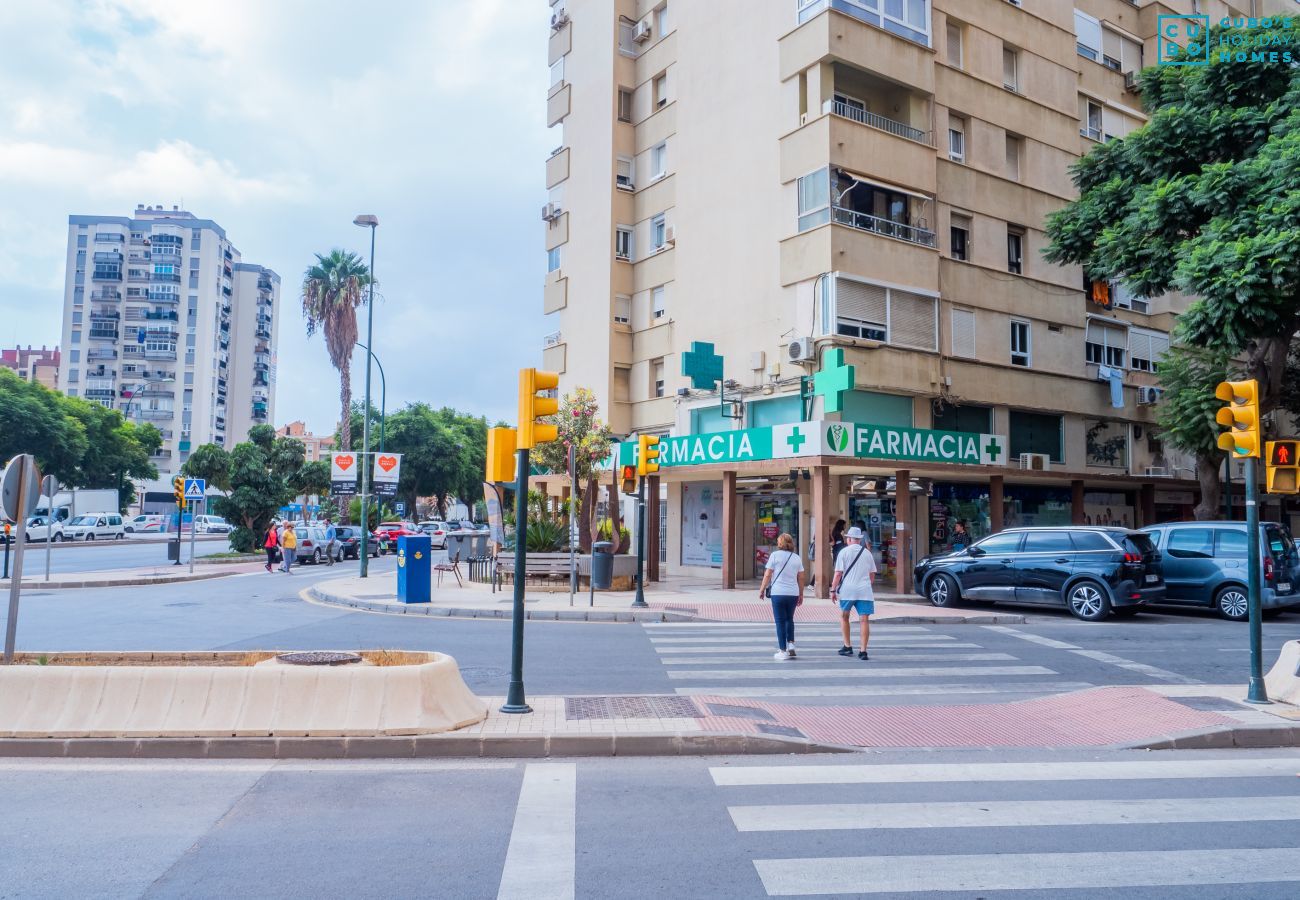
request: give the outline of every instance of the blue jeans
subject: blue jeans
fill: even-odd
[[[794,643],[794,623],[793,619],[798,599],[797,595],[774,595],[771,598],[775,623],[778,647],[781,651],[787,649],[787,645]]]

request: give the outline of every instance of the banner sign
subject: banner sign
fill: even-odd
[[[400,474],[401,454],[393,453],[377,453],[375,457],[372,475],[372,482],[375,494],[379,496],[396,496]]]
[[[357,460],[358,454],[351,452],[332,452],[331,457],[331,492],[336,495],[353,495],[357,493],[357,473],[358,469]]]
[[[505,535],[500,493],[495,485],[484,481],[484,497],[487,510],[490,538],[495,545],[502,546],[505,542]]]

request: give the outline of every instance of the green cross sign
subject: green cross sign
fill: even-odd
[[[1002,448],[997,442],[996,437],[992,437],[984,449],[987,454],[993,459],[996,459],[1000,456]]]
[[[823,356],[822,368],[814,377],[814,394],[823,396],[824,412],[831,413],[841,412],[843,408],[843,395],[855,387],[855,366],[844,364],[844,349],[836,348],[826,352]]]
[[[798,428],[795,428],[786,439],[786,442],[790,447],[793,452],[798,453],[801,447],[806,441],[805,437]]]
[[[697,389],[712,390],[718,382],[723,381],[723,357],[714,352],[714,344],[710,342],[693,341],[689,351],[681,355],[681,374],[690,379],[692,387]]]

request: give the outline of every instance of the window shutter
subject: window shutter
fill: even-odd
[[[975,358],[975,314],[973,310],[951,309],[951,351],[953,356]]]
[[[837,316],[846,317],[885,325],[887,321],[886,310],[886,289],[880,286],[841,278],[837,280],[836,289]]]
[[[897,290],[890,290],[889,343],[929,350],[937,350],[936,303],[934,298]]]
[[[1127,336],[1123,328],[1093,319],[1089,319],[1087,326],[1087,332],[1086,341],[1101,344],[1108,347],[1124,348],[1128,343]]]
[[[1152,362],[1157,362],[1168,352],[1170,344],[1170,339],[1167,334],[1153,333],[1150,338],[1151,344]]]
[[[961,68],[962,60],[961,31],[959,27],[949,21],[946,29],[947,45],[947,57],[949,64]]]
[[[1151,359],[1151,334],[1134,329],[1130,331],[1128,347],[1130,362],[1134,359]]]
[[[1122,60],[1122,41],[1121,36],[1117,33],[1108,29],[1102,29],[1102,45],[1104,55],[1118,61]]]

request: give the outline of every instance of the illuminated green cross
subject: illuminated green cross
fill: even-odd
[[[786,441],[793,453],[799,453],[802,445],[807,441],[798,428],[792,430],[791,434],[787,436]]]
[[[843,395],[855,387],[855,366],[844,364],[844,349],[837,348],[828,351],[823,355],[822,368],[814,377],[814,394],[822,396],[824,413],[840,413],[843,408]]]
[[[989,442],[984,449],[991,459],[995,460],[1000,456],[1002,449],[998,443],[996,437],[991,437]]]
[[[692,387],[697,389],[712,390],[718,382],[723,381],[723,357],[715,353],[713,343],[694,341],[689,351],[681,355],[681,374],[690,379]]]

